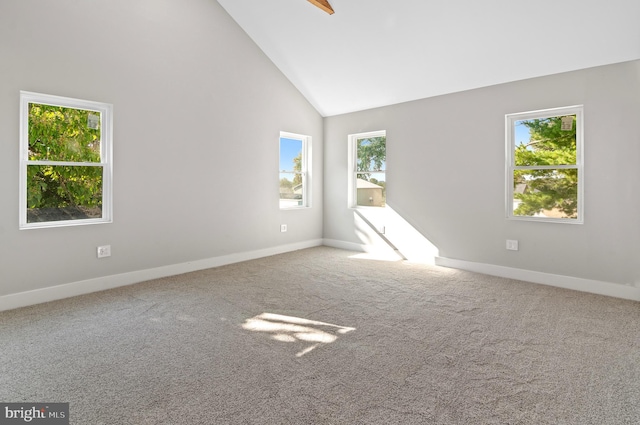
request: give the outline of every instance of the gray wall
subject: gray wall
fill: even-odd
[[[323,119],[214,0],[82,1],[0,0],[0,296],[99,277],[325,238],[361,244],[364,233],[347,204],[347,134],[386,129],[388,140],[388,204],[437,246],[443,257],[619,283],[640,283],[640,190],[640,137],[636,127],[640,111],[640,62],[636,61],[475,90]],[[114,224],[18,231],[18,91],[23,90],[114,103]],[[576,104],[585,104],[585,225],[569,225],[507,221],[504,217],[504,114]],[[313,136],[313,208],[281,212],[278,208],[278,132],[282,130]],[[95,246],[111,244],[113,257],[96,260]],[[519,239],[520,252],[505,250],[505,239]],[[288,233],[279,233],[279,223],[288,223]]]
[[[347,206],[347,134],[379,130],[387,130],[387,202],[391,207],[438,247],[440,256],[456,259],[616,283],[640,284],[640,134],[638,127],[640,112],[640,60],[474,90],[325,119],[325,177],[324,238],[360,244],[364,243],[353,213]],[[505,217],[505,114],[572,105],[584,104],[585,124],[585,223],[581,225],[508,221]],[[521,249],[516,252],[505,250],[505,239],[519,239]]]
[[[71,0],[0,0],[0,295],[9,294],[92,278],[302,242],[322,238],[322,156],[323,123],[322,118],[215,1],[207,0],[121,0],[99,1]],[[114,224],[18,231],[19,90],[113,103],[114,107]],[[278,206],[278,139],[280,130],[313,136],[313,209],[281,212]],[[111,244],[112,258],[96,260],[95,246]],[[288,233],[279,233],[279,223],[288,223]]]

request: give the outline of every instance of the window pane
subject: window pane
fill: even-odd
[[[358,206],[365,206],[384,207],[386,204],[386,186],[385,173],[357,173],[356,177],[357,203]]]
[[[302,154],[303,144],[302,140],[284,138],[280,138],[280,172],[302,172]]]
[[[102,196],[103,166],[64,166],[30,165],[27,168],[27,223],[53,221],[76,220],[102,217]]]
[[[357,140],[357,171],[384,171],[386,168],[386,137],[382,136],[380,137],[363,138]]]
[[[303,182],[302,175],[298,173],[280,173],[280,208],[286,208],[303,206]]]
[[[578,169],[548,169],[546,170],[514,170],[513,215],[555,218],[565,218],[578,219]]]
[[[29,135],[29,160],[40,161],[100,162],[100,138],[101,116],[100,112],[34,103],[29,103],[28,131]]]
[[[572,165],[576,165],[576,115],[569,115],[540,119],[516,120],[514,129],[515,135],[515,147],[514,158],[516,166]]]

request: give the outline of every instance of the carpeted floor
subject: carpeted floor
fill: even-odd
[[[367,260],[353,252],[320,247],[158,280],[47,304],[0,313],[0,402],[70,402],[71,424],[554,424],[597,425],[640,424],[640,303],[425,265]]]

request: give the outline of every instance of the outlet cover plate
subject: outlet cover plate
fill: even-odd
[[[518,251],[518,240],[507,240],[506,243],[506,249],[509,250]]]
[[[103,258],[111,256],[111,249],[110,245],[104,245],[106,246],[101,246],[97,247],[97,257],[99,258]]]

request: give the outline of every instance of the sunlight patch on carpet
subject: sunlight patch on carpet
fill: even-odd
[[[296,353],[296,357],[300,357],[312,351],[317,347],[335,342],[339,336],[355,330],[355,328],[336,325],[328,323],[301,318],[270,313],[263,313],[246,320],[242,326],[245,330],[269,333],[272,339],[282,342],[290,343],[301,342],[306,344],[311,343],[302,350]]]

